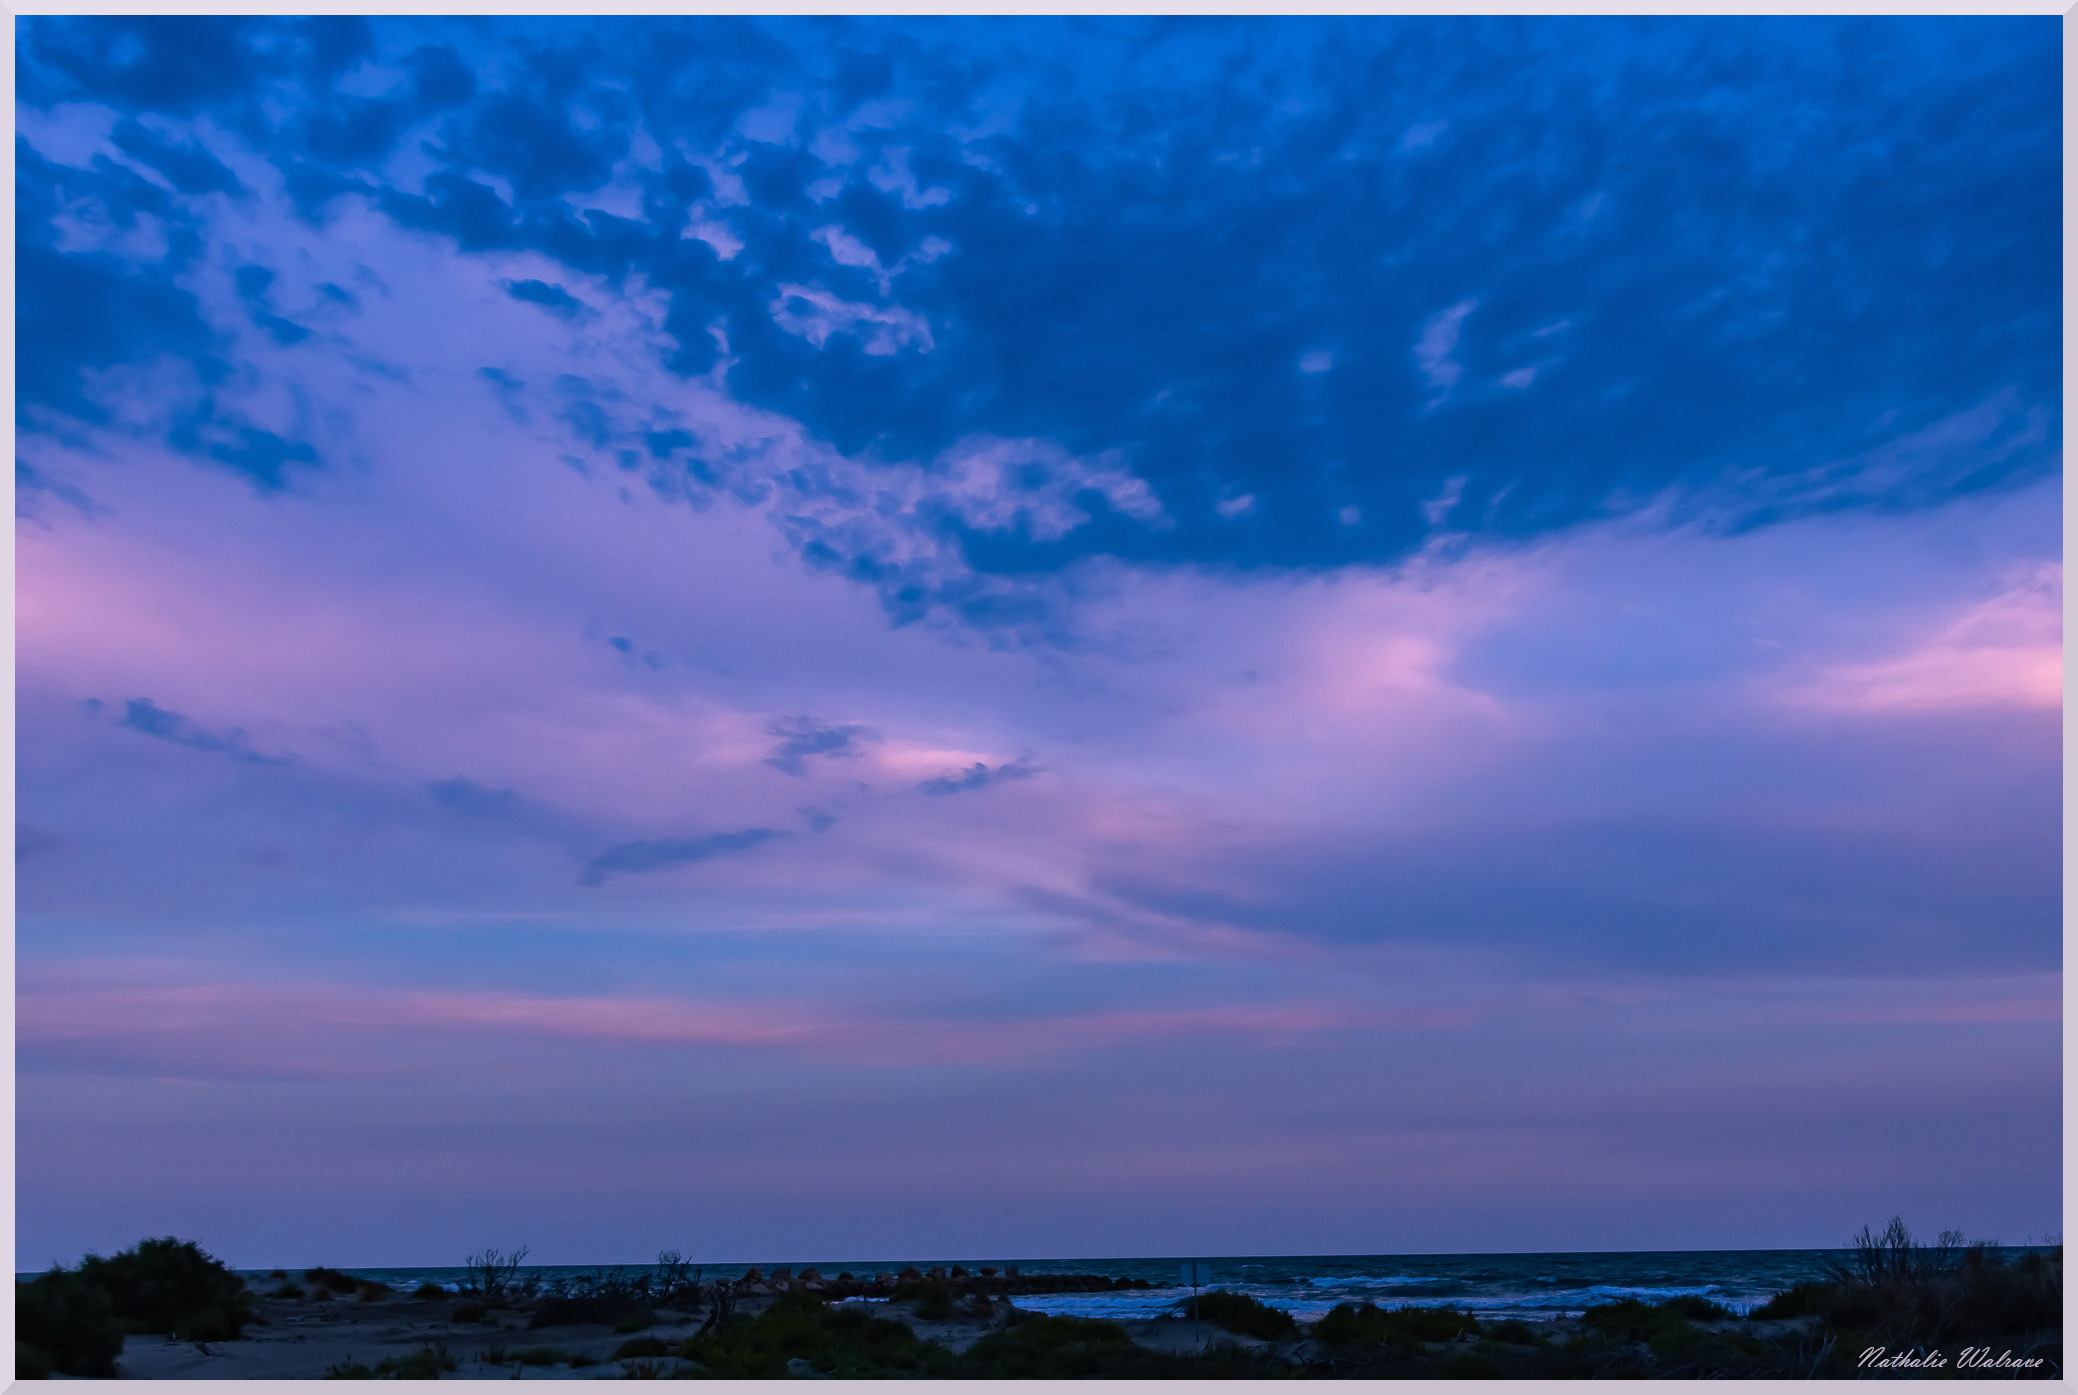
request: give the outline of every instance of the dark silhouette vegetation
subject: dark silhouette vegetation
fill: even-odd
[[[1298,1336],[1297,1324],[1290,1314],[1248,1295],[1215,1289],[1178,1302],[1176,1309],[1180,1314],[1237,1335],[1266,1340],[1292,1339]]]
[[[608,1271],[551,1280],[521,1269],[524,1252],[481,1251],[459,1292],[424,1284],[410,1296],[427,1305],[454,1299],[447,1320],[505,1329],[518,1318],[554,1344],[484,1347],[475,1358],[486,1367],[590,1369],[625,1378],[1056,1379],[1768,1379],[1916,1375],[2061,1378],[2061,1247],[2008,1251],[1950,1233],[1923,1245],[1896,1219],[1879,1232],[1865,1228],[1822,1276],[1794,1285],[1745,1316],[1699,1295],[1601,1303],[1566,1321],[1486,1320],[1462,1307],[1343,1303],[1308,1325],[1252,1296],[1216,1289],[1177,1302],[1163,1319],[1136,1324],[1030,1313],[1008,1301],[1019,1292],[1096,1292],[1152,1286],[1145,1281],[944,1266],[865,1276],[779,1269],[709,1279],[669,1250],[648,1273]],[[17,1284],[18,1376],[114,1377],[126,1333],[161,1333],[196,1343],[234,1339],[253,1315],[244,1282],[192,1243],[164,1239]],[[335,1379],[438,1379],[459,1365],[442,1342],[368,1364],[348,1357],[324,1373]],[[321,1266],[303,1273],[314,1300],[351,1292],[372,1303],[391,1296],[384,1286]],[[1943,1351],[1946,1367],[1869,1367],[1871,1349],[1901,1357]],[[1956,1362],[1964,1347],[2010,1360]],[[303,1292],[278,1270],[277,1300]],[[890,1300],[883,1308],[841,1302],[861,1295]]]
[[[17,1283],[17,1375],[113,1377],[125,1334],[157,1333],[188,1341],[209,1342],[237,1339],[251,1318],[251,1300],[243,1280],[192,1242],[168,1238],[150,1239],[108,1258],[89,1253],[75,1272],[58,1266],[30,1281]]]

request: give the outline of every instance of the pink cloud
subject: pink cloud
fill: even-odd
[[[1837,666],[1821,671],[1813,681],[1783,693],[1786,702],[1814,708],[1875,713],[1994,708],[2057,709],[2063,702],[2063,660],[2061,615],[2062,565],[2045,562],[2033,568],[2014,586],[1946,621],[1904,652],[1880,661]]]

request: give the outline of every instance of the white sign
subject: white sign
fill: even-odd
[[[1211,1281],[1209,1261],[1191,1261],[1181,1264],[1181,1283],[1186,1286],[1199,1287],[1209,1285]]]

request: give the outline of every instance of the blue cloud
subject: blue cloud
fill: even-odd
[[[289,465],[318,463],[316,447],[256,425],[221,400],[216,390],[229,376],[228,337],[208,321],[195,295],[179,283],[204,247],[199,220],[181,200],[135,172],[98,157],[92,169],[55,164],[17,140],[17,425],[24,430],[52,429],[65,419],[108,425],[112,413],[87,383],[93,376],[118,367],[172,357],[188,364],[201,395],[157,423],[163,442],[179,451],[230,466],[263,491],[286,488]],[[164,255],[139,260],[100,248],[65,250],[58,225],[60,212],[90,207],[113,230],[135,234],[150,228],[165,241]],[[291,342],[308,332],[265,309],[264,298],[272,273],[248,266],[238,282],[251,314],[281,342]]]
[[[272,159],[313,221],[344,191],[469,252],[518,248],[611,283],[636,274],[667,297],[672,368],[706,374],[726,341],[730,392],[799,421],[866,468],[933,459],[970,437],[1049,441],[1080,458],[1114,457],[1160,500],[1160,518],[1084,490],[1072,528],[1038,531],[1017,516],[917,520],[952,565],[919,564],[872,532],[802,522],[792,536],[809,563],[875,586],[897,619],[943,610],[988,627],[1033,620],[1013,582],[1094,556],[1244,568],[1391,562],[1442,537],[1520,538],[1651,507],[1680,522],[1737,530],[1820,511],[1917,508],[2054,470],[2059,408],[2060,70],[2051,19],[683,21],[202,21],[28,18],[20,23],[23,102],[102,101],[133,117],[124,137],[177,191],[123,187],[181,227],[187,201],[235,192],[190,143],[140,132],[205,111]],[[26,151],[22,163],[23,400],[91,417],[82,372],[161,351],[209,368],[215,340],[172,271],[135,278],[91,253],[57,253],[43,227],[77,179]],[[631,470],[664,430],[587,392],[564,413],[580,439]],[[688,442],[688,465],[648,473],[660,492],[698,500],[723,472]],[[301,456],[187,446],[272,483]],[[406,185],[380,173],[407,130],[428,121],[413,158],[434,168]],[[570,202],[618,179],[640,206],[614,214]],[[696,206],[741,246],[729,257],[685,229]],[[338,86],[355,64],[394,76],[386,97]],[[576,298],[542,279],[511,288],[557,312]]]
[[[554,313],[567,318],[575,315],[583,308],[581,303],[563,287],[536,280],[504,281],[505,290],[515,299],[540,305]]]
[[[517,793],[511,788],[490,788],[460,776],[448,780],[428,783],[427,791],[443,808],[460,815],[479,818],[501,818],[511,815],[517,807]]]
[[[953,774],[920,782],[915,788],[924,794],[938,796],[954,794],[1027,778],[1037,773],[1039,769],[1021,761],[994,767],[978,762]]]
[[[147,697],[127,700],[121,724],[145,735],[200,750],[223,754],[240,761],[257,764],[282,765],[294,763],[292,757],[264,755],[252,749],[247,732],[241,726],[212,731],[198,726],[182,714],[159,707]]]
[[[868,727],[854,724],[831,725],[803,716],[778,721],[768,727],[769,734],[783,738],[763,763],[785,773],[798,776],[805,774],[807,757],[815,756],[846,758],[860,754],[860,741],[872,738]]]
[[[600,886],[609,873],[643,873],[707,860],[731,852],[749,848],[786,834],[764,828],[750,828],[734,832],[716,833],[693,839],[632,841],[608,848],[589,860],[580,881],[587,886]]]

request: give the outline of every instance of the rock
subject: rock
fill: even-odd
[[[958,1279],[970,1277],[969,1272],[962,1266],[956,1264],[950,1267],[949,1275],[951,1278]]]
[[[769,1281],[776,1285],[784,1285],[791,1281],[793,1274],[791,1267],[779,1267],[774,1270]]]
[[[742,1281],[748,1283],[762,1282],[763,1277],[761,1269],[756,1266],[752,1266],[746,1271]]]
[[[994,1267],[984,1266],[978,1271],[983,1278],[993,1278],[1000,1272]]]
[[[800,1278],[804,1283],[814,1283],[822,1280],[822,1276],[817,1268],[811,1267],[802,1271]]]

